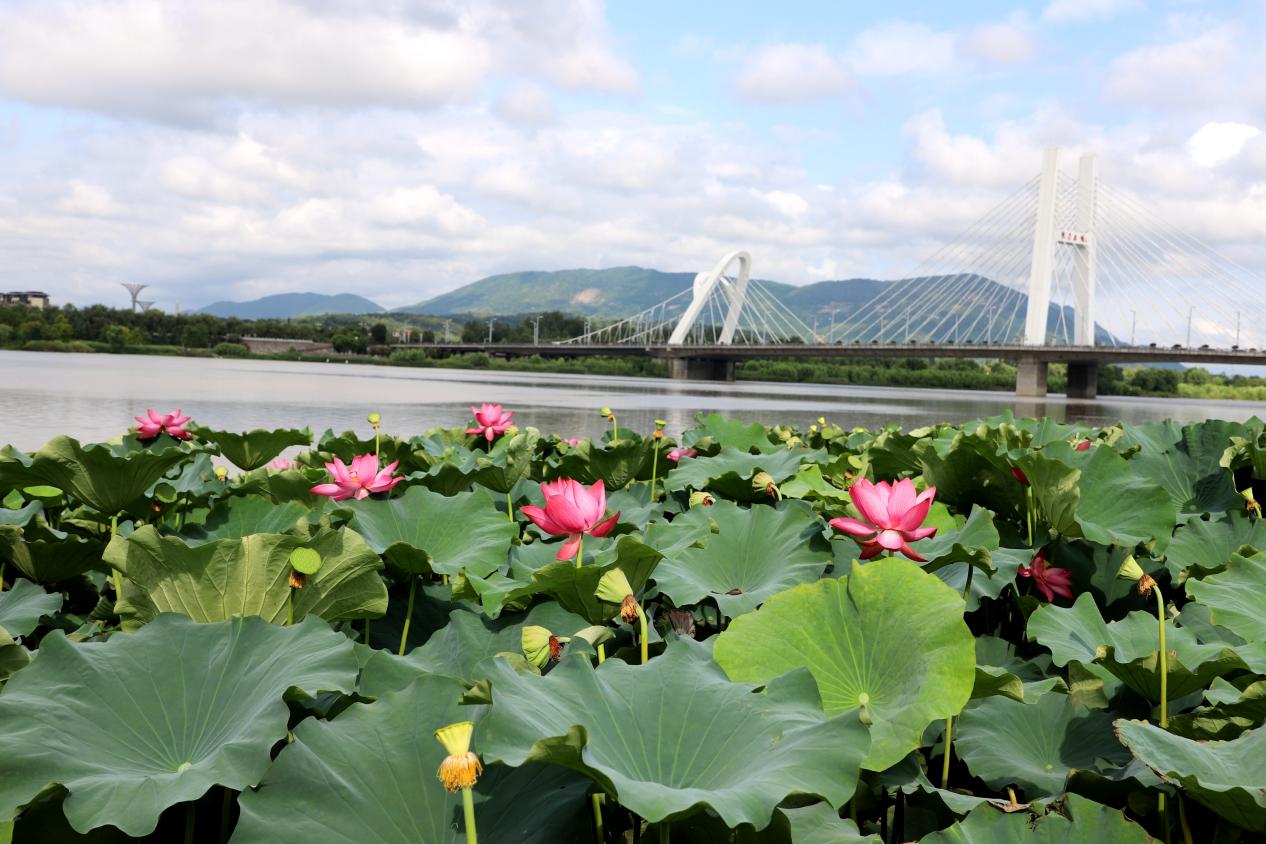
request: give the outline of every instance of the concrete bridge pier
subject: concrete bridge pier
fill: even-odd
[[[1048,365],[1047,361],[1031,355],[1023,355],[1017,361],[1016,388],[1016,395],[1023,397],[1045,397],[1047,393]]]
[[[1071,399],[1084,399],[1091,400],[1097,398],[1098,362],[1091,362],[1069,363],[1067,367],[1067,379],[1066,396]]]
[[[731,382],[735,380],[735,360],[726,358],[699,358],[673,357],[668,360],[670,378],[676,380],[703,380]]]

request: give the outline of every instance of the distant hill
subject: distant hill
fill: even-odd
[[[224,301],[217,302],[200,309],[196,312],[219,317],[235,317],[245,319],[280,319],[327,314],[366,314],[383,312],[384,308],[370,300],[355,294],[345,293],[332,295],[315,293],[287,293],[266,296],[258,299],[240,302]]]

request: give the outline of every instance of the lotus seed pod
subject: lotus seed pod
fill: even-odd
[[[367,415],[367,421],[372,425],[376,427],[380,424],[381,420],[381,416],[378,412],[373,412]]]

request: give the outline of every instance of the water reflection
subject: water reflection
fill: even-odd
[[[1133,422],[1171,418],[1189,421],[1213,417],[1239,421],[1266,412],[1266,404],[1210,400],[1107,398],[1087,403],[1054,396],[1045,400],[1021,399],[1007,393],[801,384],[682,382],[642,378],[383,367],[336,363],[328,364],[0,351],[0,441],[32,450],[57,433],[65,433],[84,440],[102,440],[121,433],[134,414],[150,406],[163,410],[179,407],[205,425],[233,430],[309,425],[315,430],[368,429],[364,415],[373,408],[383,413],[385,430],[403,434],[466,422],[471,402],[500,401],[516,411],[516,421],[567,436],[594,436],[605,430],[597,409],[606,404],[615,410],[622,425],[646,432],[661,417],[673,434],[691,426],[696,412],[716,412],[742,420],[804,424],[823,415],[845,426],[875,426],[894,421],[908,428],[940,421],[960,422],[1010,409],[1020,416],[1050,415],[1058,420],[1108,424],[1124,419]]]

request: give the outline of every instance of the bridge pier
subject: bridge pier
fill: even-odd
[[[1067,368],[1067,379],[1066,396],[1071,399],[1095,399],[1097,396],[1098,362],[1082,362],[1080,363],[1068,363]]]
[[[696,380],[725,381],[729,382],[735,380],[735,360],[724,358],[687,358],[673,357],[668,360],[670,378],[676,380]]]
[[[1016,388],[1016,395],[1023,397],[1045,397],[1047,394],[1048,362],[1033,355],[1023,355],[1017,361]]]

